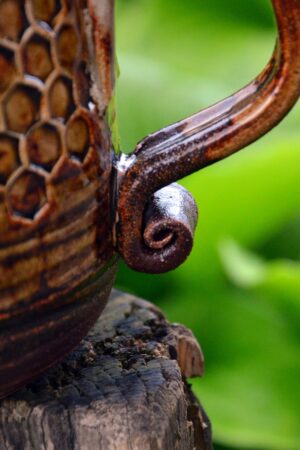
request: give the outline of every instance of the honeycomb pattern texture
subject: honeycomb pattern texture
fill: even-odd
[[[98,178],[105,169],[105,162],[100,153],[104,151],[100,147],[101,135],[96,120],[96,108],[89,94],[90,82],[87,71],[88,55],[83,28],[83,3],[79,0],[0,0],[0,230],[11,227],[15,224],[26,226],[41,220],[50,212],[51,206],[60,204],[62,210],[64,201],[68,201],[66,192],[65,199],[56,197],[62,194],[57,186],[62,179],[73,192],[93,181],[92,162],[98,165]],[[69,180],[74,180],[71,188]]]

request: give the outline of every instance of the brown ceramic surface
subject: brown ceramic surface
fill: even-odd
[[[2,67],[0,78],[0,261],[1,278],[0,283],[0,318],[19,314],[30,305],[35,308],[46,302],[55,302],[56,292],[70,291],[102,267],[112,257],[110,199],[111,153],[103,138],[105,118],[99,118],[96,106],[89,93],[90,79],[86,68],[89,63],[86,37],[83,27],[83,15],[78,6],[82,2],[36,1],[23,1],[7,0],[0,2],[0,16],[7,19],[0,22],[0,59]],[[13,14],[16,23],[13,28],[8,14]]]
[[[300,93],[300,0],[273,0],[279,31],[279,40],[272,59],[262,74],[242,90],[218,104],[146,138],[129,157],[114,155],[110,129],[113,114],[110,107],[114,84],[114,55],[113,0],[0,0],[0,397],[8,394],[60,359],[77,344],[96,320],[104,306],[114,280],[117,250],[135,270],[157,273],[173,269],[185,260],[191,250],[198,213],[192,197],[177,185],[165,186],[190,173],[224,158],[258,138],[277,124],[297,101]]]
[[[96,104],[91,95],[91,60],[90,56],[92,35],[87,34],[82,1],[30,1],[0,0],[0,397],[50,365],[76,345],[87,332],[102,311],[114,279],[110,186],[112,163],[107,122],[105,111],[109,98]],[[112,57],[105,52],[101,57],[101,67],[111,72]]]

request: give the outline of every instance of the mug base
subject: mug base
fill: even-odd
[[[94,324],[105,307],[115,279],[116,271],[116,261],[114,260],[106,270],[88,280],[71,293],[61,302],[59,307],[34,312],[29,316],[24,313],[24,319],[20,317],[6,320],[0,327],[0,399],[5,397],[27,384],[46,370],[60,361],[72,350],[76,347]]]

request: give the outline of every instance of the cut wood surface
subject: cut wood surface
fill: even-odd
[[[150,303],[127,294],[113,291],[108,305],[92,331],[76,350],[62,363],[50,370],[42,377],[14,395],[0,402],[0,450],[208,450],[212,448],[209,421],[186,381],[186,377],[201,376],[203,369],[202,351],[192,333],[183,326],[168,323],[160,310]]]

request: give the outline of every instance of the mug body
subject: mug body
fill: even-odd
[[[94,10],[94,2],[71,1],[7,0],[0,3],[0,398],[11,392],[59,360],[79,342],[98,317],[104,307],[114,280],[116,260],[112,240],[111,179],[113,159],[107,111],[113,87],[113,32],[111,2],[100,0]]]

